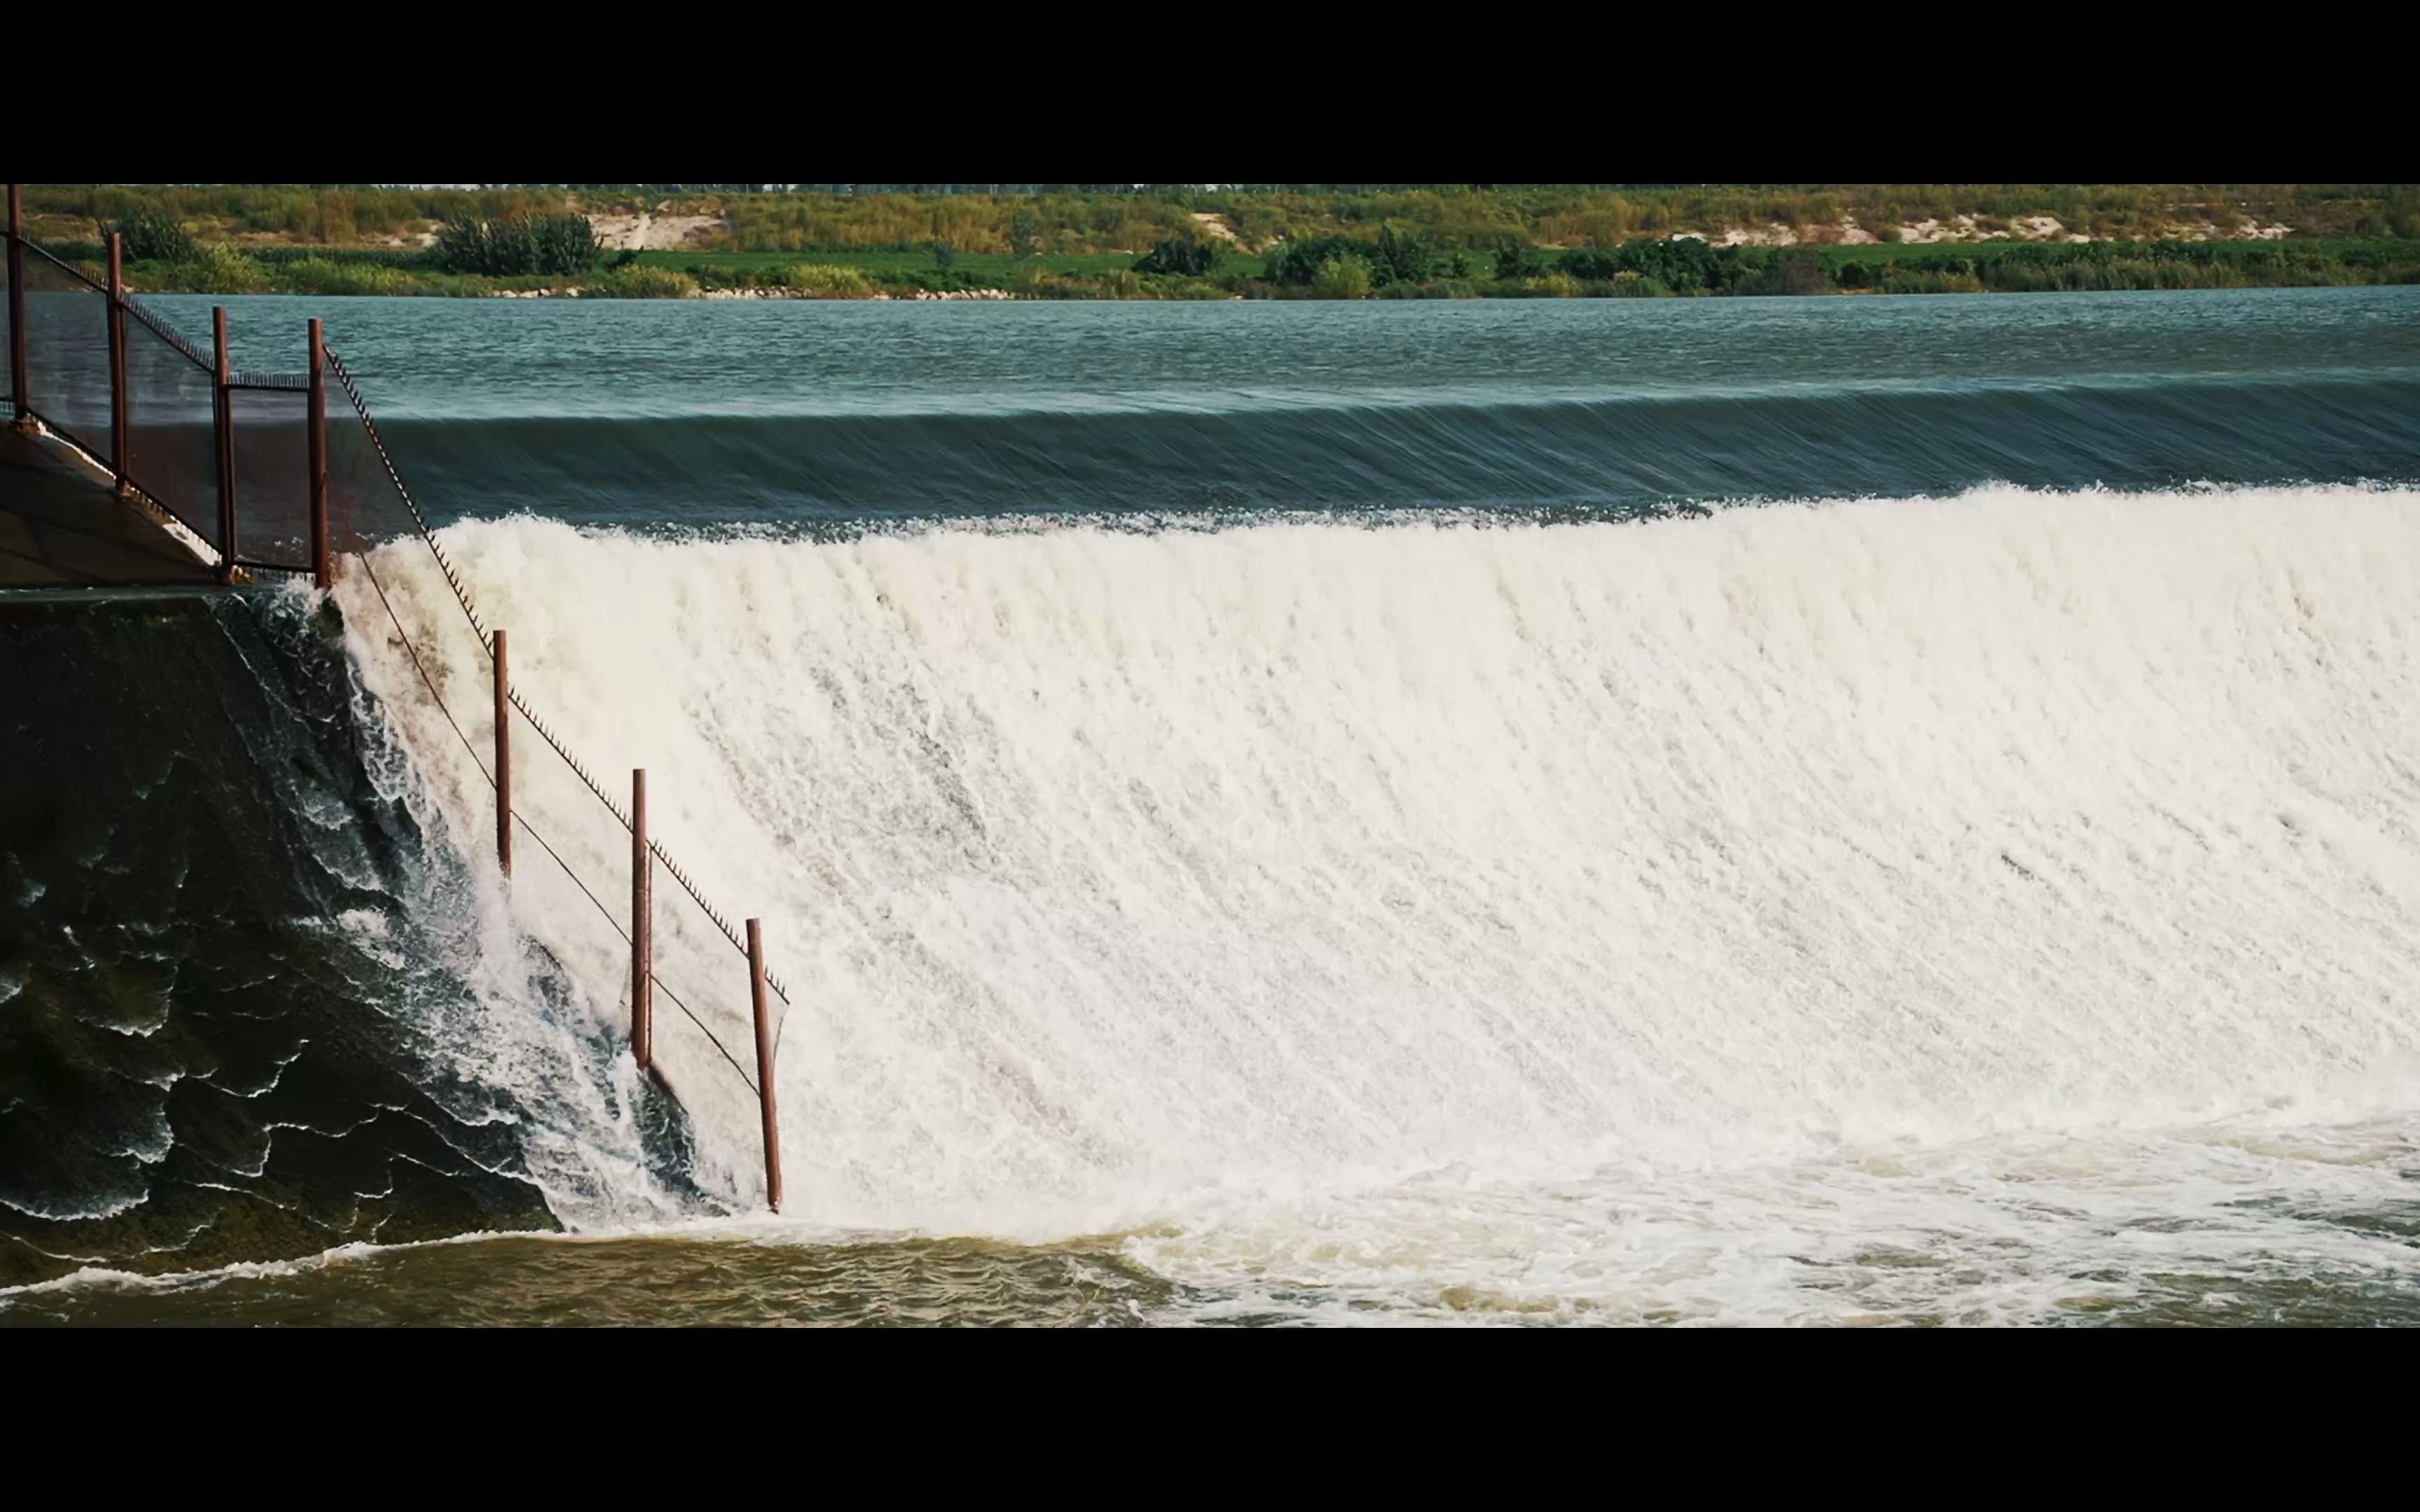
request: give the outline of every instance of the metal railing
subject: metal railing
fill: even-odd
[[[311,374],[238,374],[231,367],[225,309],[214,307],[210,356],[163,316],[134,303],[124,285],[122,237],[110,236],[105,275],[99,279],[50,254],[23,234],[21,189],[10,185],[7,233],[9,403],[20,427],[35,426],[83,452],[107,471],[119,493],[141,500],[204,548],[223,581],[236,582],[254,570],[311,575],[321,587],[332,581],[333,546],[328,525],[329,488],[313,417],[324,409],[324,381]],[[305,355],[318,349],[317,322],[313,322]]]
[[[105,285],[41,249],[23,235],[19,186],[9,185],[7,238],[9,397],[19,425],[37,424],[106,467],[120,493],[142,498],[214,554],[221,582],[241,582],[252,569],[308,575],[323,590],[356,563],[376,592],[430,697],[496,794],[498,865],[509,879],[516,826],[536,842],[630,945],[630,1041],[635,1061],[671,1092],[654,1051],[653,1001],[658,989],[699,1030],[760,1102],[768,1202],[778,1212],[783,1194],[774,1068],[779,1037],[768,998],[790,1007],[786,989],[766,967],[761,919],[745,920],[745,938],[646,828],[645,771],[634,771],[630,806],[618,805],[510,681],[506,632],[489,627],[386,447],[351,371],[326,344],[321,320],[309,319],[305,370],[295,374],[238,373],[231,364],[226,309],[214,306],[209,356],[163,316],[133,303],[124,285],[121,237],[111,235]],[[485,763],[440,690],[369,558],[378,540],[411,533],[426,544],[493,668],[492,764]],[[631,839],[631,912],[627,929],[566,857],[512,804],[511,713],[517,712]],[[656,972],[652,873],[659,864],[749,965],[755,1074]],[[327,387],[333,374],[350,412],[330,431]]]

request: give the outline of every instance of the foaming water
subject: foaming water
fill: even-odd
[[[506,1324],[1391,1325],[1396,1324],[2420,1324],[2411,1252],[2420,1236],[2410,1120],[2332,1130],[2243,1124],[2178,1134],[2023,1137],[1813,1154],[1768,1166],[1689,1161],[1602,1169],[1562,1181],[1503,1181],[1444,1169],[1387,1188],[1272,1201],[1242,1195],[1144,1229],[1030,1246],[973,1239],[844,1235],[783,1221],[677,1226],[641,1235],[582,1238],[485,1236],[382,1249],[359,1243],[310,1258],[158,1277],[96,1268],[0,1294],[0,1323]]]
[[[1981,490],[1952,499],[1772,506],[1630,525],[1264,523],[1211,532],[940,529],[827,543],[645,539],[519,517],[445,532],[536,708],[615,786],[646,766],[654,832],[726,909],[762,917],[788,995],[780,1072],[791,1213],[811,1250],[837,1229],[1064,1245],[1085,1234],[1177,1288],[1153,1316],[1855,1319],[2130,1315],[2312,1285],[2336,1303],[2405,1282],[2420,1056],[2420,771],[2410,759],[2420,685],[2420,508],[2405,490],[2278,488],[2154,495]],[[486,834],[488,791],[358,578],[339,587],[362,670],[450,836]],[[659,999],[659,1057],[701,1129],[700,1180],[741,1204],[757,1193],[754,1099],[705,1037]],[[626,1011],[627,949],[591,901],[525,853],[508,903],[613,1028]],[[394,547],[374,563],[473,746],[487,748],[487,665],[423,550]],[[516,806],[607,902],[627,896],[628,837],[522,732]],[[684,1003],[748,1063],[744,964],[661,879],[658,964]]]

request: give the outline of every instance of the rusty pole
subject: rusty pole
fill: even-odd
[[[496,791],[496,832],[501,871],[508,880],[512,870],[510,709],[506,631],[499,629],[492,632],[494,772]]]
[[[782,1208],[783,1187],[772,1044],[761,919],[747,919],[747,936],[752,983],[752,995],[768,1206],[777,1214]]]
[[[233,581],[237,569],[235,563],[239,549],[236,510],[230,354],[225,307],[213,306],[214,373],[214,429],[222,560],[222,580]]]
[[[127,487],[127,443],[129,424],[124,320],[124,287],[122,269],[122,234],[112,231],[108,245],[108,280],[107,332],[109,351],[112,414],[111,438],[113,471],[117,487]]]
[[[644,768],[632,770],[632,913],[631,1041],[634,1059],[643,1070],[652,1063],[652,860],[646,835],[646,774]]]
[[[311,543],[315,584],[322,590],[330,586],[333,577],[328,518],[328,479],[326,421],[326,392],[321,319],[309,320],[308,452]]]
[[[31,410],[28,399],[23,233],[22,185],[12,183],[8,186],[8,250],[10,381],[15,421],[22,427],[30,422]]]

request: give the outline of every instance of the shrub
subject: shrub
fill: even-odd
[[[952,268],[918,269],[911,268],[897,270],[887,275],[892,282],[911,287],[941,292],[962,292],[984,286],[982,279]]]
[[[580,215],[528,215],[484,221],[465,212],[441,227],[433,249],[438,267],[450,273],[504,277],[583,273],[595,268],[601,251],[586,217]]]
[[[1677,293],[1727,292],[1741,280],[1745,270],[1739,249],[1734,246],[1716,247],[1698,239],[1638,239],[1625,243],[1612,255],[1617,270],[1660,280]]]
[[[1931,270],[1919,271],[1902,271],[1895,270],[1885,275],[1880,285],[1880,292],[1897,294],[1923,294],[1983,292],[1983,285],[1970,273]]]
[[[703,290],[752,287],[776,276],[776,270],[772,270],[716,264],[703,264],[688,270]]]
[[[1737,247],[1715,247],[1697,239],[1672,239],[1648,238],[1633,239],[1617,249],[1583,249],[1565,254],[1554,267],[1557,273],[1590,282],[1611,282],[1625,273],[1654,279],[1677,292],[1727,292],[1739,283],[1747,269]]]
[[[196,255],[196,246],[177,218],[160,209],[147,207],[136,208],[116,223],[104,227],[104,236],[113,231],[122,237],[121,255],[128,261],[191,262]]]
[[[531,271],[543,274],[567,274],[584,272],[595,267],[602,250],[585,215],[532,216],[524,221],[535,247],[535,267]]]
[[[244,294],[269,292],[274,285],[269,269],[231,245],[218,244],[200,251],[169,272],[178,287],[199,293]]]
[[[689,274],[677,270],[657,266],[641,265],[609,270],[587,285],[583,292],[593,297],[625,299],[673,299],[692,297],[700,292],[699,283]]]
[[[1811,295],[1836,292],[1837,286],[1823,267],[1820,255],[1811,249],[1793,249],[1776,254],[1753,282],[1741,286],[1740,292],[1767,295]]]
[[[1586,287],[1580,280],[1557,270],[1537,276],[1527,281],[1526,287],[1528,292],[1536,296],[1563,298],[1577,297],[1586,293]]]
[[[930,251],[936,269],[950,270],[954,268],[956,261],[956,251],[953,243],[945,239],[939,239],[931,243]]]
[[[1582,249],[1565,254],[1557,265],[1556,271],[1573,278],[1590,281],[1610,281],[1625,270],[1625,266],[1617,252],[1596,249]]]
[[[1161,240],[1133,265],[1133,270],[1139,273],[1206,278],[1216,272],[1221,255],[1216,247],[1189,239]]]
[[[278,271],[278,282],[285,292],[336,297],[392,295],[411,292],[414,282],[410,274],[398,269],[361,263],[341,263],[322,258],[293,261]]]
[[[1357,255],[1347,254],[1326,259],[1318,268],[1311,286],[1323,298],[1357,298],[1367,296],[1373,287],[1373,266],[1368,260]]]
[[[1020,259],[1033,257],[1039,253],[1044,223],[1032,212],[1020,210],[1012,219],[1010,229],[1011,255]]]
[[[1300,287],[1314,286],[1326,263],[1350,256],[1369,268],[1374,248],[1372,242],[1351,237],[1334,236],[1282,242],[1268,254],[1265,274],[1271,283]]]
[[[1497,258],[1496,276],[1500,280],[1512,281],[1535,277],[1544,270],[1544,260],[1534,248],[1515,242],[1499,248]]]
[[[1091,280],[1066,274],[1052,274],[1043,270],[1031,268],[1025,270],[1018,285],[1022,295],[1028,298],[1054,300],[1087,300],[1100,297],[1097,285]]]
[[[1383,285],[1396,282],[1421,283],[1429,276],[1432,257],[1426,239],[1416,232],[1398,235],[1383,222],[1372,264],[1375,283]]]
[[[341,263],[365,263],[416,270],[435,270],[436,264],[427,253],[415,250],[262,246],[244,249],[244,255],[272,270],[299,261],[317,259]]]
[[[800,264],[783,270],[783,285],[814,298],[846,298],[864,297],[874,292],[874,283],[861,269],[848,266]]]
[[[1274,283],[1297,286],[1313,285],[1329,261],[1350,258],[1365,264],[1374,288],[1401,281],[1419,283],[1428,278],[1433,258],[1426,239],[1414,232],[1399,235],[1384,224],[1375,242],[1338,235],[1281,243],[1269,254],[1266,275]]]

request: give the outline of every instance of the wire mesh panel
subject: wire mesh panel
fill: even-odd
[[[27,375],[25,404],[50,426],[101,460],[114,465],[111,443],[112,423],[107,295],[29,245],[24,255]]]
[[[9,343],[5,349],[13,352],[13,313],[6,294],[13,285],[8,264],[14,259],[0,255],[0,340]],[[0,363],[0,397],[14,402],[14,362]],[[0,236],[0,253],[4,253],[14,244],[9,238]]]
[[[312,569],[306,392],[282,389],[273,391],[238,390],[230,394],[238,531],[237,560],[250,563],[306,572]]]
[[[126,458],[121,468],[133,484],[205,541],[220,548],[214,376],[209,366],[190,345],[137,309],[129,311],[125,326],[126,392],[129,412]]]
[[[338,385],[331,382],[327,409],[332,550],[359,553],[387,540],[415,532],[415,524],[390,475],[365,422]]]

